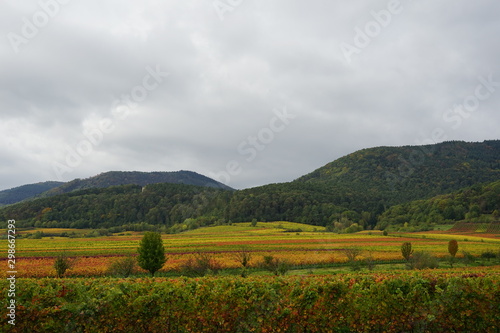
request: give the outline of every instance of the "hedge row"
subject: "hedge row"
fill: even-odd
[[[352,275],[339,277],[287,277],[283,278],[255,277],[246,279],[234,277],[212,277],[197,279],[117,279],[105,278],[83,279],[19,279],[16,284],[16,325],[12,326],[4,319],[0,328],[2,332],[194,332],[391,332],[500,332],[500,275],[479,276],[475,274],[443,277],[439,275],[419,274],[392,276],[388,274]],[[6,281],[2,281],[0,285],[5,291],[8,286]]]

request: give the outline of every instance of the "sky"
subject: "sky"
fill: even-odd
[[[0,5],[0,190],[48,180],[69,181],[76,178],[86,178],[108,171],[168,171],[191,170],[213,178],[237,189],[293,180],[343,156],[363,148],[427,144],[451,140],[480,141],[500,138],[500,42],[500,2],[496,0],[420,0],[365,0],[349,1],[327,0],[164,0],[45,0],[33,1],[3,0]]]

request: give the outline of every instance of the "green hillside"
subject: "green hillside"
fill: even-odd
[[[430,199],[414,201],[399,205],[394,206],[389,209],[380,216],[378,226],[383,229],[390,225],[401,225],[405,223],[410,227],[419,228],[434,223],[448,223],[463,220],[479,222],[487,222],[500,219],[500,179],[499,181],[483,184],[477,184],[450,194],[437,196]]]
[[[17,227],[80,228],[109,228],[119,226],[137,224],[145,224],[169,227],[182,222],[191,217],[201,217],[208,211],[217,211],[217,207],[213,207],[212,203],[217,204],[218,193],[226,190],[189,185],[164,183],[148,185],[144,188],[137,185],[131,185],[115,186],[107,188],[95,188],[68,193],[20,203],[6,207],[0,210],[0,220],[15,219]],[[217,218],[210,218],[205,224],[217,223]],[[200,218],[198,222],[205,221]]]
[[[498,181],[500,177],[500,140],[480,143],[450,142],[427,146],[409,147],[383,147],[366,149],[350,154],[292,182],[268,185],[236,191],[198,174],[184,171],[175,174],[175,184],[160,184],[144,186],[143,180],[152,181],[167,180],[171,175],[167,173],[107,173],[85,180],[77,180],[50,191],[53,196],[22,203],[0,209],[0,218],[20,220],[25,226],[93,228],[143,224],[171,228],[178,224],[189,222],[192,226],[219,223],[258,221],[289,221],[327,227],[331,231],[349,232],[401,223],[422,223],[429,220],[436,222],[461,219],[467,214],[475,213],[470,203],[464,202],[449,208],[445,205],[442,211],[429,210],[414,216],[397,205],[406,204],[411,206],[415,200],[424,200],[472,186],[477,186],[477,196],[483,196],[491,201],[489,188],[481,187],[483,183]],[[479,208],[485,213],[492,211],[491,204],[478,201]],[[122,183],[137,184],[108,187]],[[194,182],[204,187],[187,185]]]
[[[500,179],[500,140],[479,143],[449,142],[434,145],[420,146],[390,147],[381,147],[362,150],[341,158],[295,181],[314,185],[326,192],[331,191],[339,192],[345,195],[359,207],[372,208],[381,200],[388,206],[413,200],[432,197],[440,194],[449,193],[475,184],[494,181]]]
[[[5,205],[13,204],[27,199],[33,198],[39,195],[44,192],[48,191],[56,187],[63,185],[65,183],[59,182],[45,182],[41,183],[26,185],[6,190],[0,191],[0,206]]]

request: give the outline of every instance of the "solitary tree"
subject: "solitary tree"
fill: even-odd
[[[55,267],[57,277],[60,278],[64,275],[67,270],[72,267],[72,262],[69,258],[66,253],[60,253],[56,258],[54,262],[54,269]]]
[[[355,259],[362,254],[362,250],[360,248],[354,247],[349,247],[351,248],[346,248],[342,250],[343,254],[347,257],[348,263],[350,265],[352,270],[356,271],[361,269],[360,263]]]
[[[413,252],[411,242],[404,242],[401,247],[402,256],[403,256],[406,261],[409,261]]]
[[[247,268],[249,265],[252,258],[252,254],[248,248],[246,247],[242,247],[241,246],[240,251],[234,253],[234,258],[237,262],[241,264],[243,268]]]
[[[127,277],[135,273],[136,267],[136,259],[130,256],[128,256],[121,259],[112,262],[108,268],[108,274],[112,275],[117,276]]]
[[[452,268],[453,266],[454,259],[456,255],[456,254],[458,251],[458,242],[455,240],[450,240],[448,244],[448,250],[451,256],[450,259],[450,264]]]
[[[166,261],[165,255],[165,251],[161,237],[160,233],[152,232],[145,232],[145,233],[140,243],[139,251],[138,263],[140,267],[150,272],[153,277],[155,273],[162,268]]]

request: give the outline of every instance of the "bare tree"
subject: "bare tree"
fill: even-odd
[[[343,254],[347,257],[349,263],[351,263],[355,261],[357,257],[361,255],[362,251],[360,248],[354,247],[349,247],[351,248],[346,248],[342,250]]]
[[[238,252],[234,253],[234,258],[237,262],[241,264],[243,268],[247,268],[249,265],[252,258],[252,254],[248,247],[242,247]]]

